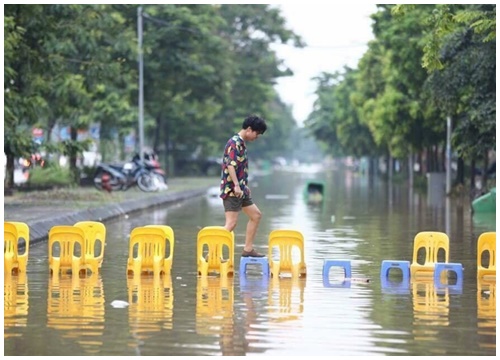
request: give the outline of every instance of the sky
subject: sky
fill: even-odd
[[[272,47],[277,51],[278,57],[284,60],[285,64],[293,70],[294,76],[279,79],[276,88],[282,100],[292,107],[294,117],[300,127],[312,111],[315,98],[314,92],[316,88],[315,82],[311,79],[323,72],[328,72],[332,73],[343,70],[345,66],[356,68],[359,60],[367,50],[367,43],[373,39],[371,14],[377,11],[376,5],[368,3],[349,3],[345,2],[333,3],[315,3],[310,1],[301,3],[286,3],[273,5],[280,8],[283,16],[287,22],[286,26],[302,37],[308,46],[299,50],[289,45],[277,45]]]

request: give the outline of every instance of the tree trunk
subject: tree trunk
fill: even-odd
[[[154,132],[153,149],[156,152],[159,146],[161,130],[161,114],[160,114],[156,116],[155,121],[156,125],[155,127],[156,131]]]
[[[474,199],[475,197],[475,165],[476,161],[474,156],[471,160],[471,164],[470,166],[471,170],[470,181],[470,188],[471,198]]]
[[[485,151],[484,154],[483,162],[482,177],[482,188],[485,191],[489,190],[487,189],[488,171],[489,160],[488,159],[488,151]]]
[[[389,155],[387,160],[387,164],[388,178],[389,182],[392,182],[393,178],[393,159],[391,155]]]
[[[70,152],[69,157],[70,172],[72,175],[73,181],[75,185],[79,185],[80,179],[79,168],[78,170],[77,163],[77,157],[78,153],[73,148]],[[72,126],[70,128],[71,140],[72,142],[76,142],[78,133],[76,127]]]
[[[428,172],[432,172],[432,155],[431,148],[429,147],[427,147],[425,151],[425,160],[426,168],[424,174],[427,174]]]
[[[457,169],[456,184],[459,184],[463,185],[465,184],[464,179],[464,172],[465,164],[463,158],[459,157],[457,161]]]
[[[4,190],[5,188],[4,194],[11,194],[14,187],[14,164],[15,158],[13,154],[10,153],[6,155],[6,167],[4,183]]]
[[[446,148],[444,145],[441,149],[440,162],[439,160],[440,165],[439,169],[444,172],[446,172]]]
[[[409,152],[411,153],[408,156],[408,172],[409,188],[411,189],[413,188],[414,178],[414,158],[413,153]]]

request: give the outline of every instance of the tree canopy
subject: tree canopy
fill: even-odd
[[[240,127],[244,117],[255,112],[265,117],[270,126],[278,130],[280,135],[267,142],[271,149],[286,148],[286,138],[297,126],[287,106],[282,103],[273,87],[278,77],[292,75],[291,69],[282,70],[282,63],[270,46],[274,41],[300,47],[304,45],[300,37],[288,28],[279,10],[268,5],[168,5],[142,5],[144,80],[144,130],[147,144],[172,159],[190,156],[196,153],[218,156],[227,137]],[[4,148],[11,171],[14,157],[27,155],[33,151],[31,128],[43,128],[46,144],[51,143],[50,134],[55,127],[70,127],[71,139],[58,143],[59,151],[70,156],[71,166],[76,169],[76,155],[87,146],[78,141],[78,131],[85,130],[93,123],[100,123],[99,141],[104,160],[120,159],[123,154],[122,146],[124,137],[132,133],[138,134],[138,5],[24,5],[5,5],[4,20],[5,45],[4,52],[5,123]],[[7,186],[12,185],[12,173],[7,179]],[[266,153],[261,146],[256,155]]]
[[[333,74],[324,73],[318,79],[316,104],[306,123],[318,140],[325,143],[331,153],[358,156],[379,156],[382,152],[394,158],[404,159],[410,154],[443,151],[446,140],[446,120],[449,116],[454,123],[452,136],[453,150],[461,160],[485,159],[490,151],[495,150],[496,86],[496,56],[495,51],[496,5],[378,5],[378,11],[372,15],[374,39],[359,62],[357,69],[349,69]],[[439,163],[435,162],[434,171],[440,170]]]

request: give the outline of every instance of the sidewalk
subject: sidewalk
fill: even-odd
[[[140,210],[155,206],[173,203],[205,194],[209,188],[219,185],[219,179],[215,177],[186,178],[182,177],[168,180],[168,189],[160,192],[146,193],[135,187],[128,190],[109,193],[100,191],[92,187],[80,187],[72,189],[58,189],[43,191],[24,192],[18,191],[12,196],[4,196],[4,221],[18,221],[27,223],[30,229],[30,245],[46,240],[51,227],[57,225],[72,225],[79,221],[99,221],[104,223],[109,220]]]

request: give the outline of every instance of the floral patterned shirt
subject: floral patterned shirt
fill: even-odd
[[[222,165],[220,189],[220,197],[224,199],[229,196],[235,196],[233,191],[234,185],[228,170],[228,165],[232,165],[235,169],[240,187],[244,193],[244,197],[249,196],[249,190],[247,186],[248,182],[248,159],[246,147],[244,140],[237,133],[228,140],[225,147],[222,161]]]

